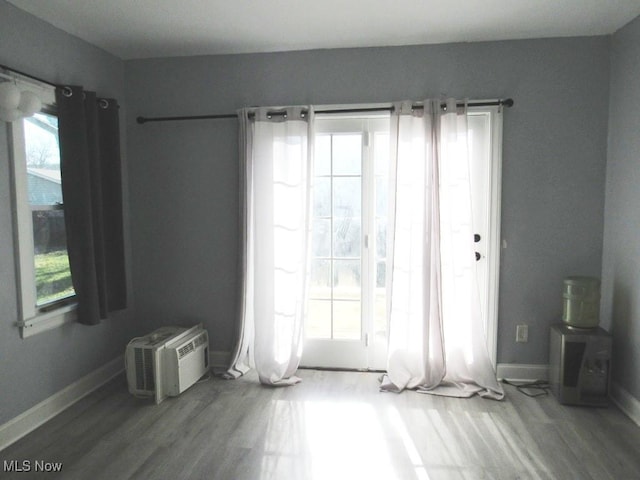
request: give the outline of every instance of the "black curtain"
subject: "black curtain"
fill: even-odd
[[[108,317],[110,312],[123,309],[127,306],[125,260],[122,209],[122,189],[118,107],[116,100],[97,98],[95,93],[76,86],[66,86],[56,88],[61,165],[62,189],[68,252],[73,283],[78,303],[78,322],[93,325]]]

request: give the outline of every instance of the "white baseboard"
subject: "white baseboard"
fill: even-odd
[[[613,402],[629,417],[638,425],[640,426],[640,400],[631,395],[628,391],[615,382],[611,382],[610,397]]]
[[[498,379],[505,379],[517,381],[524,381],[543,380],[545,381],[549,379],[549,365],[531,364],[507,364],[503,363],[497,365],[497,371],[496,371]]]
[[[94,371],[83,377],[26,411],[4,424],[0,426],[0,452],[7,447],[43,424],[66,409],[119,374],[124,370],[124,358],[120,356]]]
[[[209,356],[210,366],[216,368],[228,368],[230,363],[231,357],[231,352],[223,351],[211,351]]]

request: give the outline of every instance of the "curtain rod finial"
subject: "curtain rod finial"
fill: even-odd
[[[503,99],[502,104],[507,107],[511,107],[514,105],[514,101],[512,98],[508,98],[504,100]]]
[[[136,119],[136,120],[138,124],[142,124],[146,123],[147,119],[146,118],[142,116],[138,116]]]

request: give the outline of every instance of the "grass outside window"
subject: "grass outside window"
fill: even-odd
[[[67,252],[66,250],[57,250],[44,253],[35,254],[36,291],[37,295],[37,305],[40,306],[75,295],[72,283],[71,274]]]

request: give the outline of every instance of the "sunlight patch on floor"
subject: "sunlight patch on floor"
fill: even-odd
[[[375,410],[371,405],[364,403],[328,402],[304,402],[306,438],[311,458],[311,471],[313,479],[343,478],[384,479],[389,480],[399,478],[394,470],[382,428]]]

